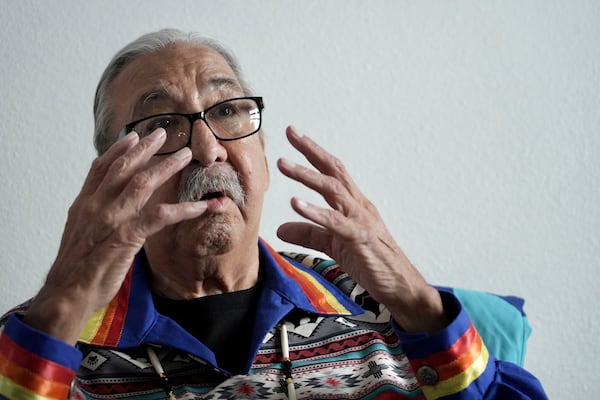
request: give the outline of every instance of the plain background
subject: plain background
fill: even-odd
[[[68,207],[78,192],[94,155],[92,144],[92,100],[98,78],[110,58],[122,46],[145,32],[166,27],[197,31],[221,41],[237,55],[256,93],[266,98],[265,125],[272,176],[261,234],[278,249],[290,249],[274,237],[280,223],[297,219],[288,203],[292,194],[322,204],[304,188],[281,177],[273,163],[281,155],[303,163],[284,138],[284,127],[292,123],[342,158],[364,192],[375,202],[398,242],[431,283],[524,296],[533,329],[526,366],[539,377],[552,399],[594,398],[600,388],[599,300],[598,295],[600,138],[600,3],[596,1],[550,0],[528,1],[176,1],[4,1],[0,1],[0,125],[1,129],[0,164],[0,308],[5,310],[35,294],[56,254]]]

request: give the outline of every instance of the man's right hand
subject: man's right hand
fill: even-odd
[[[167,226],[200,216],[206,209],[206,203],[148,204],[148,200],[157,188],[187,165],[191,159],[191,150],[186,147],[169,156],[162,156],[160,160],[152,158],[165,141],[166,135],[164,129],[159,129],[141,140],[134,131],[116,143],[105,153],[94,161],[80,193],[69,210],[68,217],[57,257],[48,274],[45,284],[34,299],[24,320],[29,325],[67,343],[75,344],[88,319],[97,311],[109,303],[119,290],[136,254],[144,244],[146,238]]]

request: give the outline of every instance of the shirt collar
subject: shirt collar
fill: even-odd
[[[275,251],[264,240],[259,239],[258,245],[260,250],[262,274],[264,285],[258,308],[272,310],[260,315],[271,315],[271,318],[279,318],[280,312],[287,312],[294,307],[309,312],[322,315],[357,315],[365,311],[321,275],[293,260],[285,257]],[[142,249],[135,258],[120,290],[109,304],[95,313],[86,325],[80,337],[80,342],[106,347],[119,348],[139,346],[157,328],[157,321],[166,319],[155,310],[150,289],[147,257]],[[267,326],[278,321],[263,321]]]

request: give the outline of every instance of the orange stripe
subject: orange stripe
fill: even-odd
[[[118,303],[118,296],[115,296],[108,305],[103,318],[94,337],[90,342],[91,344],[98,345],[105,345],[106,340],[108,333],[116,312]]]
[[[46,379],[39,375],[14,363],[13,363],[1,354],[0,355],[0,375],[2,375],[16,384],[42,396],[58,399],[63,398],[67,398],[70,390],[70,385],[67,385]]]
[[[7,335],[2,335],[0,338],[0,349],[2,349],[1,355],[10,363],[27,369],[34,373],[39,375],[48,380],[69,385],[76,373],[69,368],[50,360],[43,358],[38,355],[27,350],[15,342]]]
[[[445,351],[439,352],[423,358],[410,360],[410,365],[415,372],[422,366],[430,366],[435,368],[438,374],[440,381],[448,380],[462,373],[470,368],[481,356],[484,345],[480,336],[472,323],[461,337],[457,339],[455,343]]]
[[[307,280],[302,277],[303,274],[299,271],[290,270],[289,273],[296,275],[297,279],[294,280],[301,286],[302,290],[306,293],[309,300],[314,307],[321,312],[334,313],[340,312],[334,308],[322,294],[321,290],[311,282]]]
[[[302,274],[297,270],[292,269],[289,265],[284,265],[286,266],[282,266],[285,273],[293,279],[297,283],[298,283],[307,296],[309,300],[317,309],[321,309],[327,312],[335,312],[335,310],[326,300],[321,294],[319,290],[309,281],[303,278]]]
[[[0,376],[0,398],[5,399],[16,399],[39,400],[57,400],[55,399],[51,399],[45,396],[39,395],[28,389],[18,385],[13,382],[9,379],[1,375]]]
[[[457,339],[452,346],[447,349],[430,355],[424,358],[411,360],[414,362],[419,363],[423,362],[432,365],[439,365],[452,363],[463,354],[469,351],[471,347],[477,339],[480,336],[471,322],[469,327],[462,336]]]
[[[133,263],[123,283],[116,296],[110,302],[95,337],[91,340],[91,344],[106,346],[116,346],[120,340],[128,308],[128,302],[130,293],[133,270]]]
[[[454,361],[439,368],[438,371],[441,379],[447,379],[460,373],[466,370],[471,367],[476,360],[480,357],[483,345],[482,339],[478,335],[471,348]]]
[[[452,378],[462,373],[470,368],[473,364],[481,355],[483,343],[480,337],[478,336],[472,346],[461,355],[450,363],[440,364],[429,358],[416,361],[410,361],[411,367],[416,371],[422,366],[427,365],[435,368],[440,381]]]
[[[322,285],[317,286],[318,282],[312,282],[306,278],[302,272],[293,266],[278,253],[272,249],[269,245],[263,242],[273,257],[282,269],[284,273],[290,277],[299,284],[311,303],[319,312],[328,313],[334,313],[339,314],[340,310],[334,307],[322,293],[325,289]],[[345,308],[341,304],[340,305],[344,310]],[[345,310],[348,314],[349,310]]]
[[[117,305],[118,308],[113,319],[106,341],[106,345],[111,346],[116,346],[119,342],[124,326],[128,308],[133,272],[133,264],[132,267],[129,271],[118,294]]]
[[[465,389],[481,376],[487,368],[489,360],[489,354],[484,344],[480,355],[467,370],[447,380],[441,380],[433,386],[424,385],[421,387],[427,398],[433,400],[453,394],[457,393]]]
[[[450,348],[445,351],[433,356],[433,358],[429,357],[428,358],[433,360],[436,364],[449,363],[455,360],[462,354],[468,351],[472,347],[474,343],[479,337],[479,335],[476,329],[472,323],[470,323],[469,328],[465,332]]]

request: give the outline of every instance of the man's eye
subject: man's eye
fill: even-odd
[[[154,130],[160,128],[164,128],[165,130],[174,125],[173,120],[169,117],[161,117],[163,118],[158,118],[152,121],[151,126],[152,130]]]
[[[234,107],[230,104],[224,104],[211,111],[211,113],[213,117],[222,118],[230,117],[234,115],[235,111]]]
[[[173,116],[169,115],[170,116],[161,116],[152,118],[142,121],[139,125],[133,128],[143,137],[150,134],[154,131],[159,128],[164,128],[168,133],[179,128],[181,124],[181,120]]]
[[[176,133],[182,130],[186,131],[186,120],[176,115],[166,115],[162,116],[150,117],[136,124],[133,128],[141,137],[146,137],[159,128],[165,129],[169,135]]]

